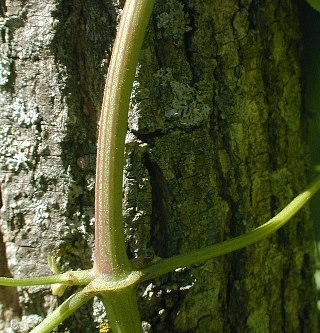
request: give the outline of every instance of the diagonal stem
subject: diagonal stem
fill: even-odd
[[[320,178],[318,178],[310,184],[308,188],[291,201],[288,205],[275,216],[266,223],[247,233],[229,240],[188,253],[161,260],[149,266],[142,270],[142,274],[141,281],[148,280],[170,272],[178,268],[200,263],[212,258],[220,256],[240,249],[264,239],[269,236],[287,223],[307,202],[320,188]]]
[[[124,239],[122,211],[122,189],[125,139],[130,96],[136,68],[144,36],[155,0],[127,0],[123,12],[113,50],[105,86],[104,97],[100,121],[97,156],[95,207],[95,258],[94,269],[97,274],[120,275],[131,269],[126,253]]]
[[[307,0],[307,1],[312,8],[319,12],[320,12],[320,1],[318,0]]]
[[[92,291],[89,284],[87,287],[76,293],[71,296],[49,315],[37,326],[30,333],[49,333],[55,328],[63,321],[71,315],[80,307],[96,295]]]

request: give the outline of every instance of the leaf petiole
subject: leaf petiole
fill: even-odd
[[[307,187],[307,188],[295,198],[283,209],[274,217],[264,224],[245,234],[226,241],[191,252],[187,254],[179,255],[169,258],[161,260],[142,269],[142,281],[148,280],[170,272],[181,267],[189,266],[194,264],[198,264],[212,258],[220,256],[240,249],[264,239],[269,236],[287,223],[307,202],[320,188],[320,176]]]
[[[89,270],[75,271],[71,271],[60,274],[48,276],[36,277],[24,278],[20,279],[18,278],[14,278],[0,277],[0,285],[13,287],[14,286],[24,286],[45,285],[54,284],[77,285],[86,285],[92,281],[94,277],[92,268]]]

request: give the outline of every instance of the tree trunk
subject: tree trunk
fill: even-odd
[[[300,30],[296,4],[290,0],[278,1],[193,0],[187,1],[157,1],[143,48],[132,96],[129,118],[124,185],[124,208],[125,230],[130,257],[160,256],[167,257],[237,236],[262,224],[284,207],[306,185],[306,116],[302,113],[300,85]],[[67,1],[49,0],[45,2],[2,0],[0,9],[1,19],[0,99],[1,109],[1,188],[3,205],[1,211],[0,275],[19,277],[48,274],[47,255],[51,252],[58,258],[61,270],[91,267],[93,240],[93,183],[97,116],[101,105],[102,89],[118,15],[124,2],[113,0]],[[316,332],[312,229],[308,210],[304,209],[290,223],[271,238],[237,252],[191,268],[183,269],[139,287],[138,292],[145,332]],[[27,332],[59,303],[46,286],[14,289],[1,288],[2,331],[11,326],[15,332]],[[95,332],[104,315],[96,300],[58,328],[58,332]]]

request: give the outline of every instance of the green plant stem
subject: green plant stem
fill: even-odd
[[[95,212],[95,256],[94,269],[96,273],[108,275],[120,275],[131,269],[129,261],[126,254],[123,229],[122,206],[122,190],[125,140],[130,96],[141,47],[155,0],[127,0],[123,12],[113,50],[105,86],[104,97],[100,121],[97,155]]]
[[[140,315],[138,310],[136,296],[136,292],[135,287],[130,287],[116,292],[103,294],[101,297],[103,303],[106,309],[107,313],[112,329],[113,333],[143,333],[141,322]]]
[[[55,328],[64,320],[74,313],[77,309],[87,302],[93,297],[95,296],[90,287],[90,284],[87,287],[76,293],[71,296],[49,315],[38,325],[30,333],[49,333]]]
[[[181,267],[189,266],[193,264],[198,264],[212,258],[220,256],[240,249],[257,242],[269,236],[289,221],[306,203],[320,188],[320,176],[304,191],[291,201],[288,205],[269,221],[253,230],[243,235],[234,238],[187,254],[179,255],[166,259],[161,260],[143,269],[141,279],[142,281],[151,279],[174,270]]]
[[[320,0],[307,0],[307,1],[311,7],[315,9],[316,11],[320,12]]]
[[[60,274],[50,276],[36,277],[24,278],[24,279],[0,277],[0,285],[5,286],[28,286],[41,285],[56,284],[56,283],[68,285],[86,285],[91,282],[94,276],[92,270],[84,270],[82,271],[71,271]]]

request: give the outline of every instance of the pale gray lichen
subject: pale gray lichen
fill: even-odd
[[[7,157],[11,156],[13,155],[12,146],[13,138],[11,134],[10,136],[11,130],[11,126],[9,125],[4,125],[1,127],[0,136],[0,143],[1,141],[0,150],[0,156],[2,161]]]
[[[25,148],[28,148],[28,142],[24,142],[20,147],[20,152],[15,149],[13,145],[13,141],[12,126],[6,124],[1,128],[0,135],[0,143],[1,141],[0,150],[0,158],[1,162],[0,167],[1,169],[16,172],[20,170],[28,170],[30,162],[25,152]]]
[[[6,165],[8,170],[11,171],[17,172],[20,170],[28,170],[29,168],[29,161],[25,154],[21,152],[17,152],[11,157],[6,159]]]
[[[40,121],[40,117],[37,104],[32,99],[26,103],[21,99],[20,98],[16,98],[12,105],[13,118],[20,126],[24,126],[28,127],[36,124]]]
[[[11,60],[7,58],[2,58],[0,61],[0,86],[5,86],[9,81],[11,70]]]
[[[152,327],[150,323],[146,321],[142,321],[142,327],[143,333],[152,333]]]
[[[105,320],[106,320],[106,312],[102,302],[99,298],[95,297],[94,296],[93,305],[93,318],[95,323],[100,324]]]
[[[92,174],[88,174],[88,176],[87,174],[85,178],[86,180],[86,188],[89,192],[90,191],[94,190],[95,184],[95,176]]]
[[[9,45],[0,41],[0,87],[4,86],[9,82],[11,73],[12,58],[10,58],[10,52]],[[4,29],[5,24],[5,20],[0,18],[0,28],[2,32],[3,33],[7,35],[5,27]]]
[[[183,125],[188,126],[192,126],[197,125],[208,119],[210,112],[210,108],[207,104],[202,102],[196,89],[192,87],[187,83],[178,81],[174,79],[171,68],[167,68],[165,69],[161,69],[156,72],[154,76],[158,83],[162,87],[170,87],[172,94],[172,99],[170,104],[165,111],[166,118],[172,120],[176,119]]]
[[[184,33],[191,30],[189,16],[184,10],[184,4],[173,0],[169,0],[166,5],[168,6],[168,11],[162,13],[157,16],[157,26],[161,31],[163,37],[168,37],[176,39],[183,37]]]
[[[17,244],[13,243],[14,242],[7,241],[6,244],[6,253],[8,260],[8,266],[10,270],[11,270],[17,267],[18,265],[18,259],[17,254],[18,248]],[[8,232],[8,228],[10,228],[8,224],[9,223],[3,223],[1,227],[2,227],[2,231],[5,233]],[[19,269],[16,273],[16,277],[19,277],[20,271],[19,273]]]
[[[11,322],[11,327],[14,333],[15,332],[26,333],[31,331],[32,328],[39,324],[43,321],[43,318],[41,316],[34,314],[31,314],[27,315],[23,315],[20,322],[16,319],[13,319]]]
[[[86,238],[90,238],[93,224],[94,224],[93,211],[87,210],[82,213],[79,211],[75,211],[77,212],[73,213],[71,218],[68,223],[68,227],[69,231],[72,235],[79,235],[79,234]]]
[[[48,219],[49,217],[49,206],[47,202],[45,201],[37,201],[35,204],[35,214],[33,220],[36,223],[40,223]]]
[[[155,285],[152,283],[150,283],[145,289],[143,292],[142,297],[148,300],[149,300],[153,297],[154,293]]]

